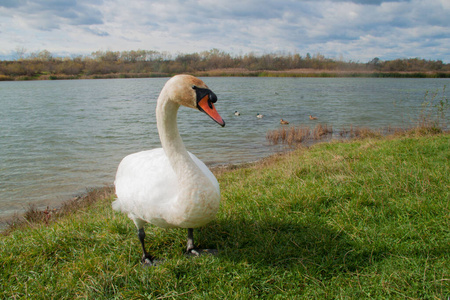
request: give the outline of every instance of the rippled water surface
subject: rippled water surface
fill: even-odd
[[[0,217],[25,209],[30,202],[40,206],[61,202],[88,188],[112,183],[120,160],[128,154],[142,150],[160,147],[159,138],[156,130],[155,113],[156,99],[167,78],[152,79],[127,79],[17,82],[0,82]],[[252,161],[273,153],[277,148],[269,145],[265,138],[267,130],[278,128],[280,118],[290,121],[292,125],[313,125],[317,122],[332,125],[335,130],[348,125],[360,125],[376,128],[387,126],[404,126],[417,116],[427,92],[439,92],[440,98],[449,79],[400,79],[296,78],[203,78],[209,87],[216,93],[219,99],[216,107],[227,123],[223,129],[202,113],[186,108],[179,109],[179,128],[187,148],[208,164],[222,164]],[[308,115],[318,116],[319,121],[310,121]],[[257,112],[263,114],[264,118],[256,119]],[[238,117],[233,114],[236,110],[242,114]]]

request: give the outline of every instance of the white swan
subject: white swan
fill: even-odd
[[[163,88],[157,101],[156,115],[158,132],[161,140],[162,148],[139,152],[126,156],[121,162],[118,168],[115,181],[117,199],[112,204],[113,209],[126,213],[134,222],[138,230],[138,234],[143,250],[142,262],[147,265],[153,265],[154,258],[146,251],[144,243],[145,234],[143,226],[147,222],[164,228],[179,227],[188,229],[187,253],[195,253],[193,237],[193,229],[204,225],[213,220],[219,208],[220,196],[219,183],[204,163],[186,150],[178,131],[176,118],[178,109],[181,105],[200,110],[204,112],[220,125],[225,127],[225,123],[216,110],[213,104],[217,101],[216,95],[198,78],[188,75],[177,75],[170,79]]]

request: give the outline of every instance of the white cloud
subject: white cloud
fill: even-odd
[[[67,1],[49,0],[5,0],[0,3],[0,57],[7,55],[20,46],[32,51],[46,49],[53,53],[88,53],[101,49],[121,50],[144,49],[185,53],[198,52],[215,48],[236,54],[249,52],[264,53],[279,51],[297,52],[304,56],[308,52],[312,54],[319,52],[329,57],[344,56],[346,60],[367,61],[376,56],[382,59],[392,59],[400,57],[420,57],[428,59],[441,59],[450,63],[450,17],[450,6],[447,0],[412,1],[392,0],[336,0],[302,1],[282,0],[278,1],[244,0],[130,0],[125,2],[118,0],[71,0]]]

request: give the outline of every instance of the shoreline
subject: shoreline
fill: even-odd
[[[101,186],[91,187],[86,187],[84,192],[75,193],[70,197],[56,204],[28,204],[24,206],[23,210],[17,210],[12,213],[0,217],[0,235],[10,231],[17,227],[20,227],[26,224],[32,224],[36,222],[47,222],[51,219],[54,220],[55,215],[59,218],[72,211],[72,207],[76,207],[77,210],[80,207],[88,206],[97,200],[92,201],[93,195],[101,194],[103,198],[110,197],[115,197],[115,190],[114,183]],[[280,151],[259,159],[246,162],[212,165],[208,165],[208,168],[215,174],[220,174],[228,171],[245,167],[260,162],[273,156],[283,155],[296,149],[288,149]]]
[[[317,78],[450,78],[450,72],[424,71],[399,71],[385,72],[371,71],[349,70],[308,69],[292,69],[276,71],[272,70],[251,70],[240,68],[231,68],[227,69],[214,69],[206,71],[185,72],[198,77],[270,77]],[[176,74],[173,73],[150,72],[152,73],[118,73],[96,74],[88,75],[80,73],[75,75],[57,74],[40,74],[32,76],[20,75],[22,76],[14,76],[0,75],[0,81],[23,81],[46,80],[66,80],[89,79],[120,79],[143,78],[158,78],[171,77]]]
[[[53,222],[82,208],[87,207],[100,200],[108,198],[115,197],[115,189],[114,184],[110,184],[99,187],[88,187],[85,192],[76,194],[69,199],[63,201],[55,207],[48,206],[44,209],[37,207],[31,203],[23,213],[17,212],[9,216],[0,217],[0,235],[6,235],[16,229],[24,226],[43,223]],[[440,133],[423,131],[423,128],[411,128],[408,130],[401,130],[385,133],[381,133],[381,129],[376,131],[364,132],[360,135],[334,138],[327,135],[317,138],[311,137],[294,144],[284,144],[284,148],[272,154],[253,161],[238,163],[221,164],[212,166],[208,166],[215,176],[238,169],[247,167],[282,156],[288,155],[294,151],[301,148],[307,149],[317,144],[330,143],[349,143],[360,140],[371,139],[392,139],[413,136],[438,135],[449,135],[450,131],[443,129]]]
[[[44,200],[42,203],[32,203],[24,204],[22,210],[17,210],[10,214],[5,214],[4,216],[0,216],[0,234],[9,230],[9,227],[16,227],[15,223],[27,223],[26,219],[27,213],[36,214],[42,217],[48,218],[53,215],[58,214],[60,210],[77,202],[83,202],[83,198],[90,198],[92,193],[102,193],[105,191],[112,191],[111,196],[115,196],[114,183],[97,186],[85,187],[84,191],[71,194],[72,195],[64,200],[58,201],[58,203],[49,203]],[[246,167],[274,157],[287,154],[299,148],[308,148],[316,144],[323,143],[330,143],[334,141],[348,141],[352,139],[338,136],[332,138],[332,133],[318,138],[311,137],[301,141],[294,145],[283,144],[283,142],[276,143],[281,147],[272,153],[249,161],[234,163],[214,163],[206,164],[213,174],[221,174],[228,171]]]
[[[42,204],[32,204],[24,205],[24,209],[5,216],[0,216],[0,235],[13,230],[17,227],[19,227],[36,222],[47,222],[54,217],[60,218],[67,214],[67,210],[71,211],[70,207],[83,207],[88,201],[88,206],[92,201],[92,195],[102,194],[103,198],[110,197],[115,197],[114,183],[101,186],[91,187],[86,187],[84,192],[74,193],[71,197],[61,201],[57,204],[50,205]],[[337,139],[330,139],[325,137],[319,140],[304,141],[304,142],[295,146],[287,145],[271,154],[267,156],[261,157],[255,160],[237,163],[207,164],[208,167],[216,176],[225,172],[253,165],[268,159],[282,155],[285,155],[299,148],[308,148],[315,144],[322,143],[329,143]],[[28,218],[32,220],[30,222]]]

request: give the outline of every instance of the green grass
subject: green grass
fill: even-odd
[[[58,220],[17,229],[0,238],[0,298],[23,299],[70,299],[77,298],[100,299],[295,299],[376,298],[447,299],[450,295],[450,134],[440,134],[435,136],[368,139],[345,143],[339,142],[315,145],[309,149],[301,149],[282,156],[276,156],[251,165],[217,173],[222,191],[222,205],[216,220],[195,232],[196,244],[204,248],[218,248],[220,255],[188,258],[183,255],[187,231],[179,229],[164,230],[148,225],[147,242],[152,254],[166,261],[158,267],[144,269],[140,264],[141,252],[134,225],[127,217],[110,209],[111,195]]]

